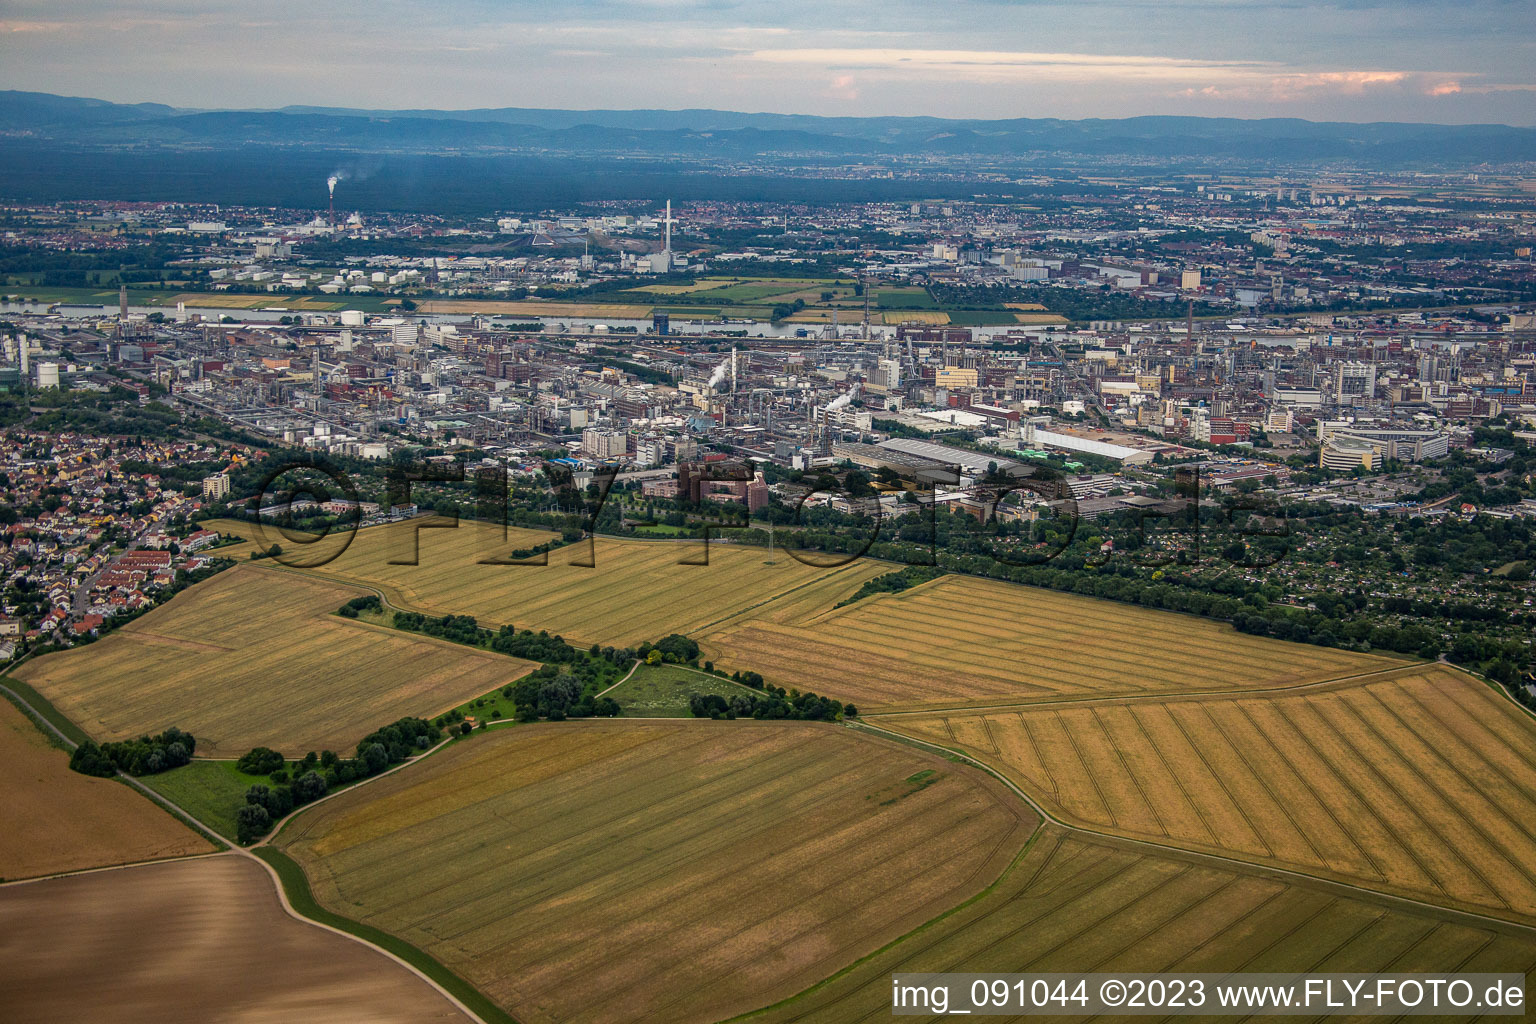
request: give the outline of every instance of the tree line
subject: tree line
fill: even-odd
[[[98,744],[90,740],[84,741],[72,752],[69,767],[78,773],[100,777],[111,777],[121,772],[134,776],[152,775],[189,763],[196,748],[196,741],[193,735],[175,727],[171,727],[156,736],[142,736],[137,739]]]

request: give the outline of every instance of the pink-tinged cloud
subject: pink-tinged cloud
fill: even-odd
[[[834,98],[846,100],[857,100],[860,94],[855,82],[854,76],[850,74],[845,74],[836,77],[831,81],[825,95]]]
[[[845,47],[757,49],[738,51],[734,59],[744,65],[818,67],[836,74],[823,97],[856,100],[861,92],[854,84],[855,72],[863,85],[920,80],[991,85],[1024,84],[1156,86],[1160,95],[1222,102],[1239,101],[1267,104],[1290,104],[1334,98],[1386,95],[1443,97],[1484,91],[1475,72],[1460,70],[1425,71],[1392,69],[1304,69],[1261,60],[1221,60],[1086,53]]]

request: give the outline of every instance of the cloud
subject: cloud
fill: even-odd
[[[737,54],[737,59],[768,64],[803,64],[838,69],[892,72],[954,78],[988,79],[1044,76],[1078,78],[1106,75],[1141,77],[1172,77],[1182,75],[1207,75],[1220,70],[1279,67],[1271,61],[1187,59],[1172,57],[1051,52],[881,48],[781,48],[748,50]]]
[[[1358,97],[1383,91],[1440,98],[1473,90],[1466,83],[1481,77],[1470,71],[1426,71],[1391,69],[1298,69],[1275,61],[1199,59],[1161,56],[978,50],[871,48],[786,48],[750,50],[735,55],[737,60],[763,65],[798,65],[842,72],[833,83],[851,82],[855,70],[867,79],[931,79],[957,83],[1079,84],[1122,89],[1151,86],[1167,96],[1280,104],[1304,102],[1317,97]]]
[[[9,33],[53,33],[72,30],[74,26],[70,23],[61,21],[55,22],[27,21],[12,20],[6,21],[0,19],[0,34]]]
[[[860,93],[856,86],[854,76],[850,74],[843,74],[832,79],[827,90],[824,95],[833,98],[845,100],[858,100]]]
[[[942,6],[916,0],[775,0],[597,0],[555,8],[539,0],[443,0],[441,17],[425,19],[409,0],[336,0],[324,5],[275,0],[256,9],[245,0],[0,0],[0,87],[193,105],[239,107],[321,102],[372,107],[476,107],[501,103],[558,107],[707,106],[812,113],[917,113],[956,116],[1119,116],[1149,112],[1382,119],[1530,120],[1536,0],[1467,0],[1450,15],[1441,0],[953,0]],[[132,47],[97,47],[90,62],[79,60],[82,45],[127,33]],[[264,61],[229,64],[230,52],[264,52]],[[646,82],[644,103],[636,99],[636,81]]]

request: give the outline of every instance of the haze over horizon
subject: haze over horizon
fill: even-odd
[[[419,4],[342,0],[322,11],[287,2],[253,8],[223,0],[137,0],[102,3],[61,0],[8,0],[0,17],[0,88],[199,108],[271,109],[294,104],[384,109],[463,109],[513,106],[564,109],[711,109],[838,116],[925,115],[962,118],[1124,117],[1148,114],[1533,125],[1536,117],[1536,10],[1522,0],[1471,0],[1452,9],[1426,0],[1079,0],[958,0],[936,18],[933,7],[915,2],[815,4],[794,0],[767,6],[728,0],[605,0],[559,11],[523,0],[450,0],[426,18]]]

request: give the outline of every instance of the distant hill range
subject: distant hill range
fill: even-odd
[[[488,155],[642,156],[654,160],[713,158],[760,160],[972,156],[1003,163],[1053,164],[1124,160],[1213,161],[1251,165],[1342,163],[1366,168],[1463,167],[1536,161],[1536,129],[1496,125],[1310,122],[1305,120],[1174,117],[1068,120],[1033,118],[986,120],[921,117],[824,117],[706,110],[561,110],[511,107],[468,110],[371,110],[300,106],[271,110],[189,110],[151,103],[130,105],[32,92],[0,91],[0,144],[103,148],[229,150],[255,146],[355,152]]]

